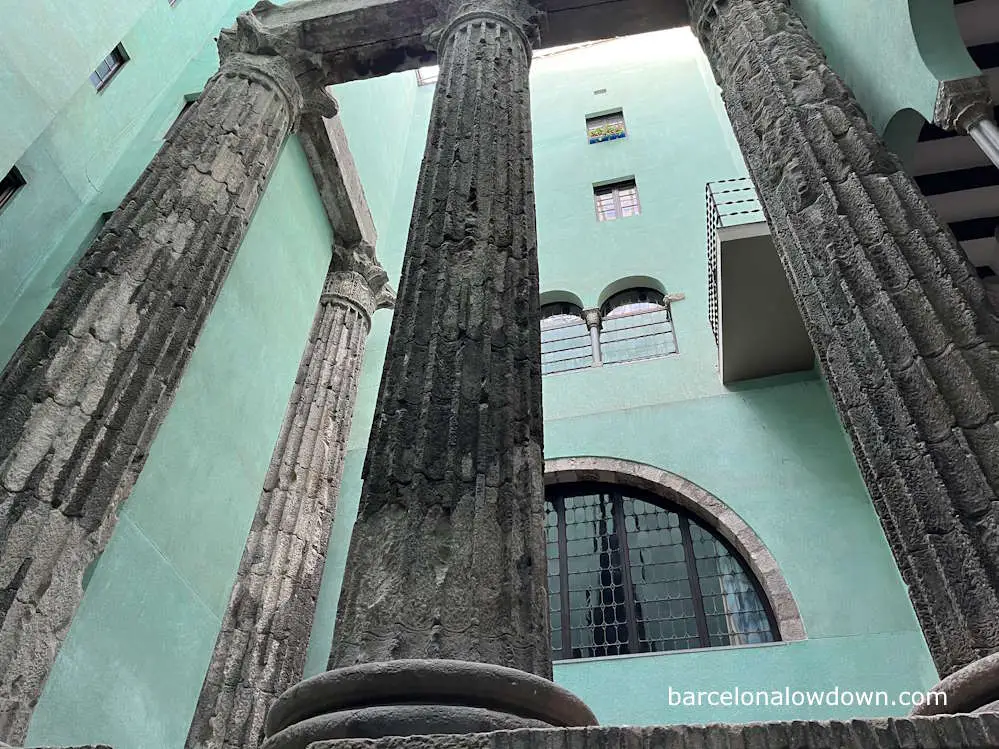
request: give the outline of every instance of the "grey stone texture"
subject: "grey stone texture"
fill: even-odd
[[[974,77],[940,82],[938,89],[933,121],[938,127],[966,135],[972,128],[983,120],[994,120],[994,108],[988,76],[983,75]]]
[[[304,97],[294,71],[281,57],[236,51],[222,44],[224,61],[182,126],[151,162],[15,353],[0,378],[0,739],[19,742],[82,595],[82,575],[103,549],[115,525],[119,504],[127,498],[173,397],[204,322],[216,298],[286,136],[295,127],[308,99],[320,106],[321,95]],[[333,114],[331,99],[320,112]]]
[[[318,739],[447,733],[465,733],[514,728],[589,725],[597,725],[594,715],[582,701],[550,680],[519,670],[488,664],[447,659],[402,659],[337,669],[316,676],[298,684],[277,699],[268,716],[264,749],[302,749]]]
[[[993,653],[966,666],[951,674],[929,690],[946,695],[946,700],[928,700],[911,711],[912,715],[931,715],[982,712],[999,712],[999,653]]]
[[[999,556],[996,490],[999,485],[999,430],[995,421],[999,397],[999,324],[978,279],[950,231],[933,212],[894,154],[888,151],[842,80],[830,69],[821,50],[786,0],[690,0],[693,26],[711,62],[740,146],[772,228],[775,243],[842,421],[852,440],[855,454],[939,671],[945,675],[999,648]]]
[[[584,482],[610,483],[637,488],[649,492],[690,511],[732,544],[754,573],[769,601],[778,624],[781,640],[792,641],[806,639],[805,628],[798,607],[775,558],[749,525],[723,501],[692,482],[674,473],[646,464],[622,459],[590,456],[552,458],[545,462],[545,485]]]
[[[441,50],[441,72],[435,93],[427,144],[418,184],[395,315],[364,470],[364,482],[341,595],[329,667],[333,669],[365,663],[410,658],[438,658],[492,663],[551,678],[543,514],[541,385],[538,278],[528,77],[534,9],[512,0],[476,0],[449,4],[435,36]]]
[[[336,507],[361,365],[372,314],[379,308],[391,307],[394,297],[370,246],[359,244],[349,249],[334,247],[334,255],[273,455],[185,747],[189,749],[253,749],[261,742],[265,715],[276,697],[302,677],[333,518]]]
[[[721,749],[982,749],[999,745],[999,715],[983,714],[912,718],[892,718],[843,721],[798,721],[742,724],[714,724],[705,726],[601,727],[556,729],[526,729],[464,735],[404,736],[372,740],[359,739],[313,742],[306,749]]]

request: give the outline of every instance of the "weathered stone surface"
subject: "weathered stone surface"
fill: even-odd
[[[910,714],[922,716],[979,712],[999,712],[999,653],[993,653],[954,672],[932,687],[930,691],[945,694],[945,700],[928,700],[921,705],[914,707]]]
[[[329,668],[406,658],[449,658],[508,666],[551,678],[543,528],[542,437],[538,281],[528,78],[530,59],[531,8],[503,0],[451,3],[440,37],[442,60],[382,382],[364,469],[364,484],[349,552]]]
[[[377,264],[372,247],[361,245],[350,249],[336,248],[240,565],[235,583],[185,746],[189,749],[254,749],[261,741],[265,716],[276,696],[301,679],[338,495],[361,365],[372,313],[378,308],[391,306],[393,299],[384,270]]]
[[[886,147],[786,0],[689,0],[694,26],[721,85],[731,121],[772,228],[775,243],[842,420],[851,437],[855,454],[938,668],[944,675],[999,648],[999,522],[996,490],[999,485],[999,322],[961,248]]]
[[[972,716],[947,716],[916,718],[893,718],[844,721],[801,721],[746,724],[716,724],[703,726],[603,727],[557,729],[527,729],[460,735],[402,736],[376,740],[354,739],[313,742],[306,749],[606,749],[613,747],[632,749],[704,749],[718,747],[765,749],[913,749],[917,747],[940,749],[977,749],[999,745],[999,715],[984,714]]]
[[[994,120],[994,109],[988,76],[983,75],[975,77],[940,82],[938,89],[933,121],[938,127],[966,135],[970,129],[985,119]]]
[[[81,597],[81,576],[103,549],[115,525],[118,506],[128,496],[177,387],[204,322],[218,294],[285,137],[296,124],[306,103],[294,71],[281,58],[222,49],[228,55],[185,121],[143,173],[0,375],[0,739],[19,741]]]
[[[433,63],[436,55],[436,44],[423,33],[438,20],[442,2],[438,0],[311,0],[277,6],[264,2],[253,9],[267,35],[281,43],[300,44],[321,56],[330,84],[384,75]],[[549,47],[682,26],[688,22],[684,0],[542,0],[538,3],[546,15],[544,38]]]

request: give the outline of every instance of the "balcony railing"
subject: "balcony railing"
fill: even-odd
[[[719,229],[765,221],[765,217],[754,187],[749,178],[744,177],[711,182],[706,185],[707,236],[708,272],[708,293],[709,321],[717,343],[719,338],[719,306],[718,287],[719,265]]]

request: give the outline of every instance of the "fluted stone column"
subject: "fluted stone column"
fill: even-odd
[[[297,685],[278,700],[268,717],[266,749],[304,748],[312,740],[337,737],[462,732],[554,724],[593,723],[593,715],[578,700],[551,683],[544,512],[538,275],[528,81],[534,9],[518,0],[463,0],[449,4],[436,40],[441,64],[382,382],[364,469],[364,483],[348,557],[328,673]]]
[[[82,596],[81,576],[103,549],[116,523],[118,505],[128,496],[173,397],[198,336],[229,269],[284,140],[310,104],[332,117],[336,105],[324,96],[306,57],[293,64],[272,54],[254,54],[253,34],[224,34],[219,46],[224,62],[181,127],[150,163],[0,375],[0,739],[20,743],[52,664]],[[243,17],[241,27],[252,27],[252,17]]]
[[[280,693],[302,678],[333,518],[336,508],[361,365],[372,315],[376,309],[391,307],[394,297],[372,248],[362,245],[350,249],[336,248],[269,469],[186,744],[186,749],[252,749],[260,744],[266,712]]]
[[[999,326],[977,278],[954,238],[886,147],[786,0],[689,0],[693,25],[715,71],[738,140],[772,227],[774,240],[842,420],[852,439],[855,453],[938,669],[945,674],[999,648],[999,524],[996,512],[999,481],[999,431],[995,422],[999,401]]]

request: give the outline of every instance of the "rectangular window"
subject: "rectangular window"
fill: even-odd
[[[438,81],[439,75],[439,66],[428,66],[424,67],[418,68],[416,72],[418,85],[420,86],[434,84]]]
[[[589,144],[626,138],[627,133],[623,113],[621,109],[600,115],[588,116],[586,120],[586,125]]]
[[[636,182],[633,178],[593,187],[596,215],[598,221],[609,221],[641,214]]]
[[[0,209],[2,209],[13,197],[16,192],[27,183],[18,169],[14,166],[0,182]]]
[[[129,59],[122,44],[118,44],[105,58],[98,66],[96,70],[90,75],[90,80],[97,91],[101,91],[125,64]]]

